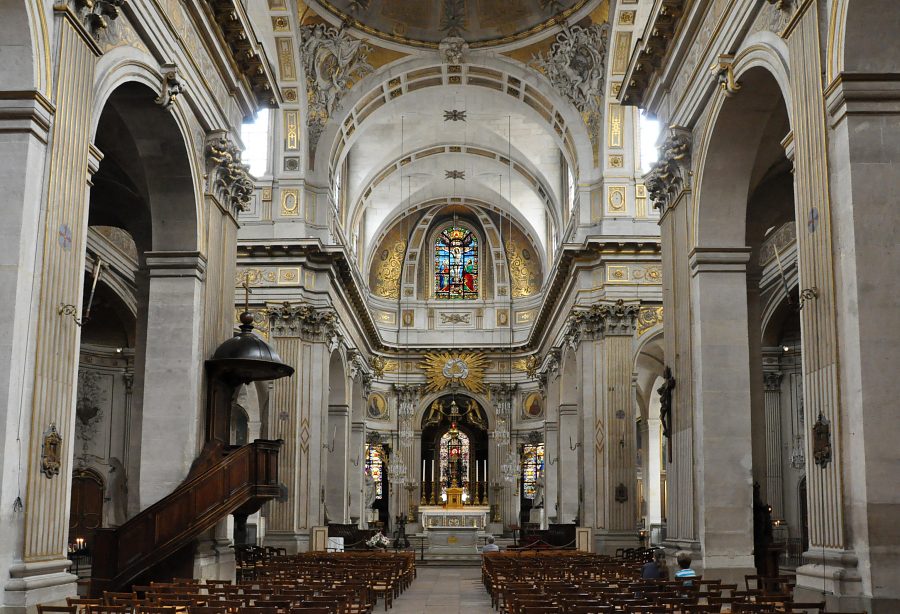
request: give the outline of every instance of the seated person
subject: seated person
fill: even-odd
[[[482,547],[481,551],[482,553],[491,552],[497,552],[500,550],[499,546],[495,544],[495,539],[492,535],[487,538],[487,543]]]
[[[662,550],[655,550],[653,554],[653,559],[642,567],[641,574],[641,579],[668,579],[669,575],[669,570],[666,563],[665,552]]]
[[[679,569],[674,573],[675,578],[693,578],[697,576],[696,572],[690,568],[691,560],[690,553],[682,551],[676,554],[676,559]],[[687,580],[683,582],[683,586],[693,586],[693,580]]]

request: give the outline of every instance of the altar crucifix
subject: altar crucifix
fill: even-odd
[[[252,293],[249,282],[250,278],[250,272],[248,271],[244,274],[244,279],[240,286],[244,288],[245,295],[244,308],[244,312],[249,314],[249,294]]]
[[[676,385],[676,381],[672,374],[670,367],[666,366],[663,376],[664,382],[657,390],[660,396],[660,418],[662,425],[662,434],[667,439],[668,462],[672,462],[671,418],[672,402],[672,394]]]

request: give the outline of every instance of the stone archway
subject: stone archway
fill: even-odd
[[[765,427],[760,346],[759,255],[767,227],[780,221],[760,202],[775,177],[786,184],[787,220],[794,220],[793,180],[786,151],[791,130],[788,110],[776,77],[765,68],[753,67],[740,74],[741,92],[733,97],[721,96],[715,104],[699,161],[695,200],[694,248],[690,256],[691,294],[694,302],[693,329],[694,422],[696,449],[703,461],[697,499],[700,542],[704,560],[704,573],[726,578],[738,578],[754,570],[751,507],[754,481],[765,482]]]

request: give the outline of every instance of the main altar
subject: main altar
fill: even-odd
[[[427,505],[419,507],[419,520],[424,532],[428,533],[435,529],[466,527],[473,527],[482,532],[486,529],[489,518],[489,505],[469,505],[459,508],[452,508],[441,505]]]

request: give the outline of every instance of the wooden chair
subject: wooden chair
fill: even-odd
[[[139,598],[135,592],[117,592],[103,591],[103,600],[106,605],[114,605],[117,600],[133,600]]]
[[[37,606],[38,614],[77,614],[77,607],[69,605],[65,606],[48,606],[39,604]]]
[[[785,604],[785,612],[792,613],[797,613],[801,612],[804,614],[809,614],[812,610],[816,614],[820,614],[826,612],[826,601],[820,602],[794,602]]]
[[[102,604],[100,605],[94,605],[88,606],[87,614],[131,614],[132,610],[130,606],[120,605],[112,605]]]
[[[225,606],[189,606],[188,609],[189,614],[227,614],[228,610]]]
[[[67,606],[75,606],[77,609],[77,614],[86,614],[88,606],[95,605],[102,605],[102,599],[78,598],[70,598],[66,598]]]

